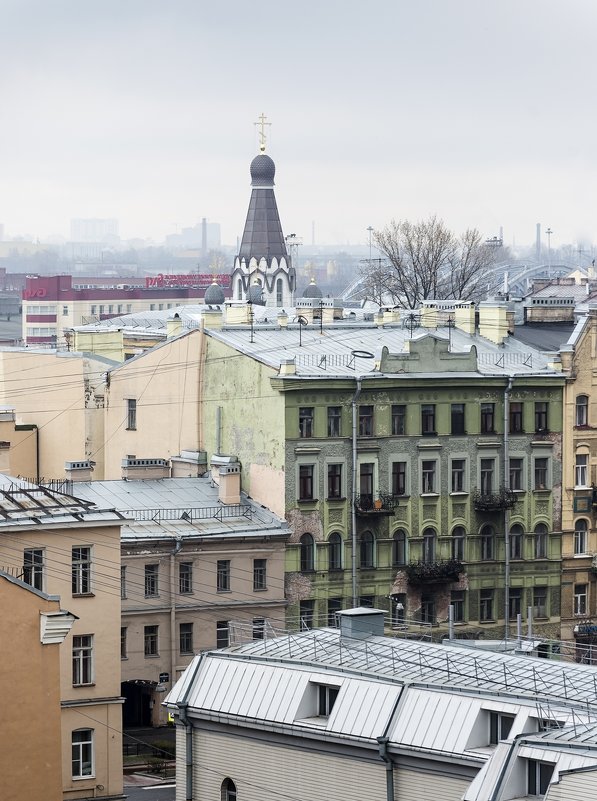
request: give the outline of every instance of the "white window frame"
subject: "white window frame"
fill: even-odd
[[[84,686],[94,684],[93,634],[85,634],[83,635],[73,635],[72,642],[72,682],[73,686]]]
[[[588,584],[586,583],[574,585],[573,606],[573,613],[575,617],[586,617],[588,613]],[[579,588],[583,588],[582,592]]]
[[[586,520],[582,518],[575,521],[574,539],[573,543],[574,553],[575,556],[583,556],[587,555],[588,533],[588,524]],[[579,528],[578,523],[584,524],[584,528]]]
[[[94,729],[78,729],[71,732],[71,770],[73,779],[88,779],[95,777],[94,750]],[[75,742],[75,735],[87,733],[87,739]],[[89,760],[84,759],[84,749],[86,746],[89,750]],[[75,764],[79,765],[79,769],[75,772]],[[88,764],[88,770],[84,768],[85,764]]]
[[[586,453],[577,453],[575,456],[575,487],[584,488],[588,488],[589,464],[589,455]]]
[[[32,587],[40,591],[44,591],[45,587],[45,548],[24,548],[23,571],[23,580]]]
[[[88,595],[92,593],[92,547],[80,545],[72,547],[72,577],[71,586],[73,595]]]

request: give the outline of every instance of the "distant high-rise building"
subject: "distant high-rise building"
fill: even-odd
[[[0,241],[4,241],[4,224],[1,224],[0,222]]]
[[[71,240],[75,242],[86,242],[113,243],[119,239],[119,225],[118,220],[111,218],[106,219],[94,218],[77,218],[71,220]]]
[[[207,222],[207,218],[202,218],[202,222],[190,227],[183,228],[179,233],[168,235],[165,241],[167,247],[176,248],[200,248],[204,256],[209,250],[218,249],[221,245],[221,231],[219,223]]]

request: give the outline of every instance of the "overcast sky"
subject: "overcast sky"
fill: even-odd
[[[0,218],[7,236],[29,233],[42,238],[52,233],[68,236],[71,217],[117,217],[123,237],[152,237],[157,240],[204,217],[221,224],[224,243],[234,244],[242,229],[250,192],[249,163],[258,150],[254,122],[263,110],[272,124],[268,152],[276,161],[276,192],[284,230],[310,240],[313,220],[317,242],[366,242],[366,226],[381,227],[393,217],[416,219],[436,213],[457,231],[475,225],[487,236],[497,235],[502,224],[506,243],[533,242],[536,222],[553,229],[552,244],[595,240],[597,3],[593,0],[315,0],[103,0],[0,0],[0,187]]]

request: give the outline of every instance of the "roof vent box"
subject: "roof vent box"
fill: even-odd
[[[373,636],[384,636],[384,610],[370,608],[359,607],[351,609],[337,612],[340,623],[340,631],[341,637],[363,640]]]

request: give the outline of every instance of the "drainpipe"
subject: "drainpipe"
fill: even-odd
[[[175,585],[176,573],[175,569],[176,565],[176,556],[180,551],[182,547],[182,539],[178,537],[169,558],[170,576],[170,676],[171,688],[174,684],[175,678],[176,652],[176,598]]]
[[[387,801],[394,801],[394,789],[393,766],[392,760],[388,757],[387,748],[389,739],[386,735],[382,737],[378,737],[377,740],[379,747],[379,754],[386,766],[386,785]]]
[[[504,592],[505,606],[504,610],[505,626],[505,634],[504,638],[507,646],[509,635],[509,627],[510,623],[509,614],[510,568],[509,537],[509,509],[506,505],[503,512],[504,537],[505,547],[505,587]],[[509,417],[510,395],[513,383],[513,377],[510,376],[506,387],[504,391],[504,402],[503,400],[504,414],[503,447],[504,455],[503,459],[504,469],[504,475],[503,486],[506,491],[510,489],[509,460]]]
[[[39,433],[39,429],[37,425],[35,425],[35,434],[36,440],[35,438],[36,450],[36,483],[39,484],[41,479],[40,472],[40,452]]]
[[[193,769],[193,744],[192,725],[187,715],[188,702],[180,702],[177,704],[179,712],[179,720],[185,727],[185,755],[186,793],[185,797],[186,801],[192,801],[193,785],[192,781]]]
[[[218,456],[221,452],[221,417],[222,407],[217,405],[216,410],[216,438],[215,451]]]
[[[200,323],[198,362],[197,415],[197,449],[201,450],[205,448],[205,444],[203,441],[203,416],[204,412],[203,399],[203,389],[205,362],[205,344],[206,338],[204,317],[202,317]]]
[[[352,602],[355,609],[358,605],[357,570],[357,546],[356,513],[357,477],[357,406],[361,391],[361,378],[356,376],[356,389],[352,401],[352,478],[351,501],[351,523],[352,557],[351,563],[352,573]]]

